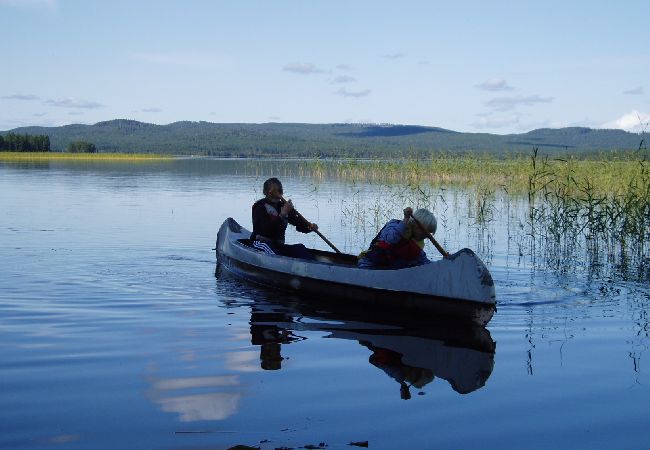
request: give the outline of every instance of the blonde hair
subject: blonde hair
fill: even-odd
[[[413,213],[413,217],[424,227],[432,234],[435,234],[437,227],[437,220],[435,216],[431,212],[426,209],[418,209]]]

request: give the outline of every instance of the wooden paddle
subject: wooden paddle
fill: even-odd
[[[426,236],[430,239],[433,244],[442,255],[444,257],[449,257],[449,253],[438,243],[430,232],[416,219],[412,213],[411,212],[410,217],[418,226],[419,226],[422,231],[426,233]]]
[[[311,231],[313,231],[327,243],[330,247],[336,251],[336,253],[341,253],[334,245],[334,244],[329,241],[321,232],[315,229]],[[294,213],[295,212],[298,217],[306,222],[311,224],[311,222],[306,219],[294,208],[293,209]],[[287,201],[281,195],[281,200],[286,203]]]

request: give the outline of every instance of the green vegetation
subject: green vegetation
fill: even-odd
[[[96,153],[97,150],[95,145],[89,142],[85,141],[74,141],[69,143],[67,147],[67,151],[73,153]]]
[[[301,166],[304,173],[321,178],[333,177],[339,179],[358,182],[393,183],[416,185],[425,183],[436,186],[468,186],[495,191],[501,189],[512,194],[523,194],[529,190],[531,171],[535,172],[539,168],[532,165],[530,155],[522,154],[500,157],[489,154],[471,154],[455,155],[447,153],[438,153],[427,159],[411,159],[386,161],[326,160],[304,161]],[[638,152],[619,152],[591,156],[587,158],[570,157],[564,158],[544,158],[545,173],[554,173],[566,177],[569,172],[574,179],[593,179],[594,188],[598,193],[619,192],[627,188],[631,179],[636,176],[641,163]],[[539,164],[540,157],[536,149],[533,161]]]
[[[0,135],[0,152],[50,152],[50,138],[46,135],[34,135],[9,133],[4,136]]]
[[[58,127],[29,127],[12,130],[17,133],[46,134],[51,138],[53,151],[64,151],[70,142],[79,141],[94,142],[98,152],[130,152],[217,156],[224,157],[316,157],[392,159],[399,158],[427,158],[441,152],[457,155],[486,153],[502,155],[528,151],[535,146],[542,149],[545,154],[553,156],[592,153],[601,151],[630,150],[638,148],[640,136],[620,130],[597,130],[586,128],[541,129],[522,134],[498,135],[483,133],[461,133],[441,128],[407,125],[350,124],[315,124],[283,123],[250,124],[194,122],[178,122],[166,125],[157,125],[128,120],[113,120],[92,125],[69,125]]]

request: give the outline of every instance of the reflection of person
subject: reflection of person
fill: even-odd
[[[277,254],[306,259],[314,259],[303,244],[285,245],[285,232],[288,224],[295,226],[298,232],[308,233],[319,228],[316,224],[308,222],[295,211],[291,200],[284,202],[282,198],[283,188],[279,178],[270,178],[263,183],[263,192],[265,197],[254,203],[252,210],[253,231],[250,238],[255,248],[270,254]]]
[[[406,400],[411,399],[410,386],[414,386],[420,389],[433,380],[435,376],[431,370],[407,365],[402,362],[403,355],[394,351],[374,346],[367,342],[360,342],[374,353],[369,358],[369,362],[375,366],[381,369],[400,384],[400,398]]]
[[[419,209],[413,212],[412,208],[408,207],[404,209],[404,220],[393,219],[389,221],[372,241],[367,251],[363,252],[358,262],[358,267],[373,269],[381,268],[386,269],[397,269],[431,263],[424,251],[424,239],[428,234],[413,220],[412,216],[429,232],[434,234],[437,227],[437,220],[431,212],[425,209]]]
[[[250,327],[251,339],[251,344],[260,346],[260,367],[264,370],[279,370],[284,359],[281,354],[281,344],[288,344],[298,339],[287,329],[274,324],[273,322],[292,322],[291,317],[280,313],[271,313],[252,310],[251,315]]]

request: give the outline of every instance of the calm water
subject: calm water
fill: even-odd
[[[339,248],[356,254],[374,237],[377,224],[407,204],[424,201],[406,187],[377,186],[304,178],[293,162],[258,163],[247,161],[187,160],[167,163],[0,165],[0,448],[226,448],[238,444],[275,448],[325,444],[330,448],[351,448],[348,443],[368,441],[370,448],[648,449],[650,386],[648,345],[650,289],[644,267],[628,267],[603,257],[596,262],[578,257],[554,267],[533,258],[515,205],[497,198],[489,223],[477,225],[468,192],[430,188],[428,200],[440,218],[437,237],[449,251],[472,247],[488,265],[496,283],[498,311],[486,329],[466,330],[440,325],[402,327],[310,308],[308,301],[244,284],[215,273],[214,239],[219,226],[228,215],[250,228],[250,206],[260,195],[261,182],[270,174],[282,176],[287,196]],[[287,240],[327,249],[318,237],[289,232]],[[427,243],[428,255],[437,257],[435,249]]]

